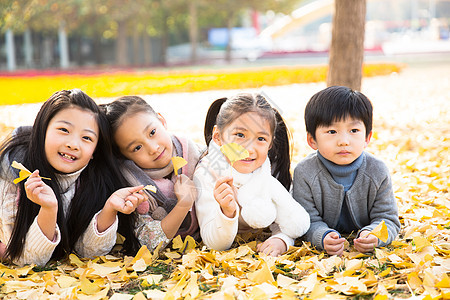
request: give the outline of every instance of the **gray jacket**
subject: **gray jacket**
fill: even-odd
[[[397,204],[394,196],[388,168],[383,162],[367,152],[364,152],[364,159],[352,186],[345,195],[343,186],[335,182],[329,172],[319,159],[316,153],[310,154],[297,165],[294,172],[293,187],[293,198],[297,201],[307,210],[310,215],[311,226],[304,237],[319,249],[323,249],[322,240],[324,233],[336,227],[338,223],[344,198],[347,204],[353,222],[360,230],[373,230],[383,219],[390,235],[387,242],[378,241],[378,246],[385,246],[395,239],[400,229]]]

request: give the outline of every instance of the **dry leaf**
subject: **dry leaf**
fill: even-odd
[[[370,233],[371,234],[372,234],[384,242],[387,242],[389,235],[386,224],[385,223],[383,219]]]
[[[262,267],[258,270],[254,272],[247,274],[247,278],[254,282],[258,284],[261,284],[265,282],[272,283],[276,282],[275,281],[271,272],[267,264],[268,263],[266,263],[262,261]]]
[[[233,165],[236,161],[244,159],[248,157],[249,156],[249,152],[243,147],[239,144],[232,142],[234,143],[231,143],[225,144],[220,147],[221,152],[230,160],[231,165]]]
[[[172,156],[172,161],[174,170],[176,177],[178,174],[178,170],[187,164],[187,161],[182,157],[174,156],[173,158]]]
[[[25,167],[22,164],[15,161],[13,161],[11,165],[12,167],[20,170],[19,173],[19,177],[13,180],[13,183],[16,184],[21,181],[27,179],[32,173]],[[43,179],[52,180],[49,178],[45,177],[41,177],[39,178]]]
[[[151,184],[144,186],[144,189],[148,190],[154,193],[158,192],[157,191],[157,188],[153,185],[149,185]]]

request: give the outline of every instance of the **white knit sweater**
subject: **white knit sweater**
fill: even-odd
[[[208,153],[200,162],[194,174],[194,179],[199,195],[195,204],[202,240],[207,246],[216,250],[224,250],[229,248],[233,242],[238,230],[239,216],[252,228],[264,228],[270,226],[273,234],[271,238],[276,237],[281,238],[286,244],[288,248],[293,245],[294,239],[303,235],[309,228],[310,223],[308,214],[305,209],[292,198],[290,194],[278,180],[271,175],[269,158],[268,157],[262,166],[250,174],[243,174],[238,172],[227,162],[218,145],[212,141],[209,146]],[[213,193],[215,183],[219,177],[233,175],[233,183],[238,190],[237,195],[237,200],[241,208],[238,207],[237,212],[234,218],[228,218],[222,212],[218,203],[215,199]]]
[[[56,224],[56,236],[54,240],[50,240],[44,235],[37,222],[37,216],[30,227],[26,237],[23,254],[18,260],[13,262],[18,265],[33,264],[41,266],[45,265],[50,259],[54,250],[60,242],[61,238],[59,228]],[[113,225],[109,227],[106,231],[99,233],[97,229],[97,212],[94,216],[86,230],[75,245],[75,249],[80,256],[91,258],[95,256],[105,255],[115,246],[118,221],[117,217]],[[0,179],[0,241],[6,245],[11,237],[17,210],[18,193],[17,186],[12,182],[14,178],[10,180],[4,180]],[[64,203],[64,212],[67,212],[71,200],[75,192],[76,181],[83,169],[71,174],[57,175],[58,180],[64,193],[62,195],[62,199]]]

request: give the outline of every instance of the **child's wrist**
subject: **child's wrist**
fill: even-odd
[[[231,219],[235,217],[236,213],[236,209],[227,209],[221,208],[222,213],[227,217]]]
[[[102,210],[104,214],[112,215],[116,215],[118,211],[111,203],[108,198]]]

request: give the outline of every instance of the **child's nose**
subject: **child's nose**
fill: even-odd
[[[347,135],[345,134],[343,134],[339,136],[338,145],[341,146],[345,146],[349,144],[349,140]]]
[[[159,147],[158,143],[151,141],[149,141],[147,147],[148,145],[148,150],[149,154],[154,154],[158,151]]]
[[[78,150],[79,148],[79,143],[75,140],[69,140],[68,142],[67,140],[66,147],[72,150]]]

